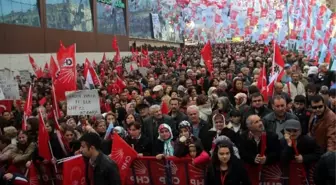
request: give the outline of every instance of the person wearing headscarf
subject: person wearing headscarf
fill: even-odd
[[[247,95],[244,93],[239,93],[237,94],[236,94],[234,98],[235,98],[235,109],[240,111],[242,113],[247,112],[249,108],[249,106],[247,104]]]
[[[182,121],[179,125],[178,129],[179,131],[179,137],[175,145],[175,152],[174,156],[179,157],[185,157],[189,152],[189,144],[199,142],[202,147],[201,141],[196,137],[192,134],[191,129],[191,124],[187,121]]]
[[[156,158],[160,160],[166,156],[174,156],[174,144],[172,140],[173,139],[173,135],[171,127],[167,124],[163,123],[158,128],[158,137],[153,148],[153,153],[156,157]]]

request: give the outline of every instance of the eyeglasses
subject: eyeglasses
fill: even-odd
[[[312,109],[316,110],[317,109],[321,109],[325,106],[324,105],[321,105],[317,106],[312,106]]]

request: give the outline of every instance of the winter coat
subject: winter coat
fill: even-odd
[[[313,163],[318,161],[322,153],[322,151],[320,147],[319,147],[314,139],[310,137],[305,135],[302,135],[298,137],[296,147],[299,154],[302,155],[303,159],[303,163],[308,166]],[[295,160],[295,151],[293,147],[289,147],[286,140],[284,138],[280,140],[282,150],[281,155],[281,161],[285,164],[289,164],[291,160]]]
[[[276,117],[274,112],[271,112],[263,118],[263,122],[265,129],[267,132],[271,132],[276,133],[279,137],[279,139],[282,139],[283,137],[282,129],[280,127],[280,132],[277,132],[277,128],[278,126]],[[283,127],[284,125],[283,123],[288,120],[293,119],[300,121],[299,120],[294,114],[286,112],[285,115],[285,119],[280,121],[280,126]]]
[[[10,144],[6,146],[0,153],[0,163],[5,162],[11,159],[11,158],[13,151],[17,150],[16,149],[16,145],[12,144]]]
[[[315,114],[312,114],[309,121],[309,135],[314,138],[323,150],[324,151],[328,150],[329,151],[335,151],[336,149],[336,115],[328,108],[326,108],[325,112],[321,118],[316,118],[315,120]]]
[[[209,104],[206,104],[198,106],[199,110],[199,117],[203,120],[207,122],[212,118],[210,118],[212,114],[212,109],[211,104],[207,103]]]
[[[139,139],[133,139],[129,136],[126,137],[125,140],[130,146],[134,145],[134,149],[137,153],[141,153],[145,156],[150,156],[152,153],[152,146],[149,140],[145,135],[141,135]]]
[[[305,88],[303,84],[300,82],[298,82],[297,86],[292,83],[294,82],[289,82],[289,83],[284,85],[283,90],[284,92],[289,94],[292,100],[294,100],[297,95],[301,95],[306,96]]]
[[[242,159],[245,163],[254,164],[255,164],[255,159],[258,153],[259,154],[260,154],[261,148],[261,141],[257,144],[253,137],[251,137],[249,131],[245,131],[241,136],[241,138],[239,148],[240,154]],[[275,162],[279,161],[280,155],[280,143],[278,139],[277,135],[271,132],[267,132],[266,135],[266,151],[265,149],[266,163],[264,164],[271,164]]]
[[[173,112],[169,112],[168,115],[171,116],[173,120],[175,125],[176,125],[177,129],[178,129],[179,124],[183,121],[187,121],[188,119],[188,118],[183,112],[179,111],[178,111],[175,117],[172,117],[172,113]]]
[[[317,185],[335,185],[335,170],[336,161],[335,163],[336,156],[336,152],[335,151],[333,152],[328,152],[323,155],[320,160],[316,165],[316,167],[314,173],[314,183]]]
[[[225,178],[224,185],[251,185],[251,184],[247,171],[244,166],[242,162],[236,158],[231,156],[232,157],[230,160],[229,168],[226,173],[227,173],[226,177]],[[212,165],[211,164],[208,168],[206,178],[207,183],[205,184],[212,185],[223,185],[221,181],[221,172],[219,168]]]

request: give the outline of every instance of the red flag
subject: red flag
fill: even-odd
[[[254,10],[253,8],[248,8],[247,11],[247,16],[250,17],[251,17]]]
[[[97,74],[93,67],[92,68],[91,64],[87,58],[86,59],[84,65],[84,77],[87,78],[88,71],[89,72],[90,72],[94,85],[101,86],[102,86],[100,79],[99,79]]]
[[[53,84],[52,85],[52,94],[53,106],[54,111],[55,109],[54,117],[55,115],[55,119],[59,119],[60,117],[60,110],[58,104],[58,103],[55,92],[55,88]]]
[[[203,50],[202,48],[201,53],[201,54],[205,64],[207,68],[211,75],[212,75],[213,70],[212,59],[212,50],[211,45],[209,40],[206,45],[205,43]]]
[[[104,52],[102,60],[103,63],[105,68],[109,67],[108,66],[107,64],[105,52]]]
[[[60,48],[57,54],[57,58],[60,69],[59,76],[58,74],[53,82],[55,89],[55,93],[58,101],[62,101],[66,99],[65,96],[65,92],[68,91],[73,91],[77,90],[77,75],[75,53],[76,55],[76,45],[74,44],[67,48]]]
[[[167,55],[168,53],[168,58],[172,58],[173,56],[173,52],[170,48],[170,50],[168,50]]]
[[[276,19],[282,19],[282,10],[276,10]]]
[[[274,47],[274,58],[272,66],[272,76],[275,73],[280,73],[280,72],[284,67],[285,64],[282,58],[282,57],[281,53],[280,48],[276,42],[274,45],[275,49]]]
[[[93,60],[93,67],[96,68],[97,68],[98,64],[94,61],[96,60]]]
[[[50,74],[53,82],[58,76],[60,71],[58,64],[58,62],[57,64],[52,56],[50,58]]]
[[[85,164],[82,155],[77,155],[79,156],[74,156],[74,157],[63,162],[63,185],[78,184],[84,185],[86,184],[85,177]]]
[[[161,107],[161,111],[163,115],[164,114],[168,115],[169,111],[168,105],[167,105],[166,101],[162,101]]]
[[[264,62],[262,70],[260,74],[257,82],[257,86],[260,90],[260,91],[264,98],[264,102],[268,102],[268,97],[267,86],[267,82],[266,69],[265,64]]]
[[[112,137],[113,143],[112,145],[111,158],[114,162],[115,161],[119,168],[119,171],[122,183],[123,184],[125,183],[127,174],[130,167],[133,161],[137,156],[137,152],[131,147],[116,133],[114,133]]]
[[[121,89],[127,88],[126,87],[126,86],[125,82],[118,77],[117,78],[115,84]]]
[[[43,71],[44,75],[46,78],[50,78],[51,77],[49,67],[47,62],[46,61]]]
[[[46,97],[44,97],[39,101],[39,105],[43,106],[46,102],[47,101]]]
[[[30,185],[40,185],[40,181],[38,175],[38,173],[34,165],[34,163],[31,163],[29,167],[28,168],[28,177]]]
[[[116,51],[119,49],[116,36],[113,37],[112,45],[112,49]]]
[[[265,153],[267,144],[267,141],[266,132],[262,132],[261,139],[261,148],[260,155],[263,157]]]
[[[24,114],[29,117],[30,115],[31,117],[32,111],[32,85],[30,85],[27,98],[26,99],[24,110]]]
[[[38,67],[33,58],[29,55],[29,60],[34,71],[37,78],[41,78],[43,75],[42,69]]]
[[[4,111],[8,111],[10,112],[12,108],[13,100],[0,100],[0,113],[3,113]]]
[[[43,157],[46,160],[51,160],[52,158],[51,152],[49,146],[49,135],[47,130],[46,130],[44,121],[42,116],[41,109],[39,112],[39,122],[38,139],[38,152],[39,156]]]

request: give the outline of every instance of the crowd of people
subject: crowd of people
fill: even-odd
[[[272,45],[265,45],[246,42],[236,43],[216,44],[212,46],[213,70],[212,75],[202,63],[200,51],[204,45],[188,46],[173,50],[173,56],[167,57],[168,48],[165,48],[163,58],[153,51],[149,56],[150,62],[146,76],[134,69],[127,73],[124,67],[122,75],[117,73],[114,61],[109,61],[105,74],[101,79],[103,85],[99,87],[101,115],[89,116],[67,116],[67,102],[59,102],[61,116],[58,120],[67,147],[63,146],[57,136],[53,114],[51,87],[51,80],[47,78],[37,79],[32,75],[33,89],[33,116],[27,119],[27,131],[21,130],[24,105],[30,83],[19,84],[21,101],[14,101],[12,110],[2,111],[0,119],[0,170],[3,182],[12,183],[19,179],[25,179],[25,173],[30,163],[54,163],[58,160],[78,154],[88,158],[87,165],[93,169],[93,173],[88,172],[86,179],[87,185],[114,185],[121,184],[117,165],[107,157],[111,152],[112,141],[109,132],[116,132],[138,153],[138,157],[153,156],[160,160],[168,156],[189,157],[194,165],[207,169],[206,183],[210,185],[251,184],[244,164],[263,165],[278,163],[285,166],[292,162],[300,163],[307,167],[316,164],[314,179],[316,185],[335,184],[335,176],[336,138],[336,103],[335,72],[329,70],[327,62],[319,64],[299,53],[282,50],[285,74],[281,80],[274,85],[274,94],[265,98],[260,92],[257,83],[263,63],[266,63],[268,74],[272,71],[273,53]],[[39,156],[37,145],[39,125],[38,113],[40,109],[43,113],[53,153],[52,161],[48,161]],[[78,89],[84,89],[85,79],[82,66],[78,65]],[[117,79],[122,79],[126,86],[121,87],[116,84]],[[46,96],[46,102],[41,105],[38,102]],[[131,61],[133,56],[122,59],[126,62]],[[99,74],[100,66],[106,64],[100,63],[96,70]],[[168,111],[162,109],[167,104]],[[181,61],[175,65],[181,55]]]

